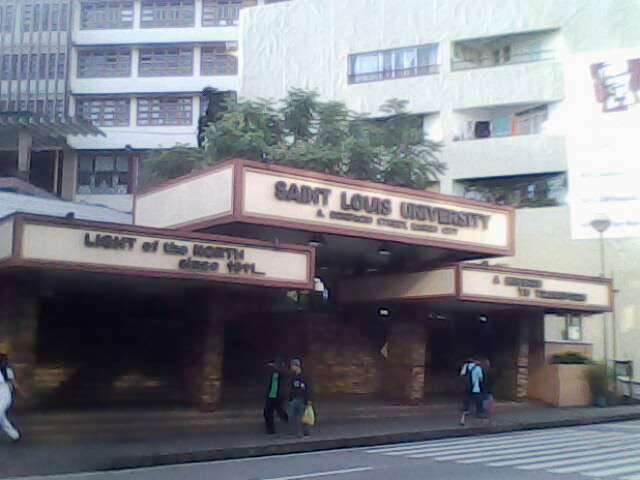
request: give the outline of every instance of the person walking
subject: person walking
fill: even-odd
[[[486,413],[488,425],[495,425],[495,409],[494,386],[494,371],[489,360],[485,357],[482,361],[483,377],[482,385],[483,387],[483,408]]]
[[[484,414],[483,403],[483,389],[482,385],[483,377],[483,372],[480,362],[474,357],[465,362],[460,370],[460,374],[465,380],[464,384],[465,390],[462,413],[461,417],[459,422],[461,426],[465,426],[466,422],[466,418],[475,407],[476,415],[480,416]]]
[[[298,437],[307,436],[310,434],[309,427],[303,424],[303,417],[307,406],[311,404],[311,385],[309,381],[303,374],[301,361],[295,358],[290,361],[290,366],[293,376],[290,383],[289,400],[289,417],[293,433]]]
[[[9,365],[9,360],[6,354],[0,352],[0,427],[14,442],[19,440],[21,436],[19,432],[12,424],[7,417],[7,413],[13,401],[13,391],[16,391],[26,398],[26,395],[18,383],[13,370]]]
[[[279,358],[269,363],[270,371],[263,414],[265,420],[266,432],[271,435],[275,434],[274,413],[276,413],[283,422],[288,422],[288,416],[283,407],[282,387],[284,374],[283,371],[283,362]]]

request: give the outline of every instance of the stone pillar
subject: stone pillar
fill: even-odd
[[[63,162],[60,197],[66,200],[73,201],[75,198],[77,183],[78,159],[78,153],[68,148],[63,149]]]
[[[18,133],[17,143],[18,151],[18,175],[27,180],[29,179],[29,175],[31,163],[32,137],[31,134],[21,129]]]
[[[35,370],[37,329],[38,324],[39,304],[37,296],[24,286],[18,284],[14,279],[6,278],[0,284],[0,350],[8,354],[10,358],[10,362],[15,371],[18,382],[28,392],[33,391],[33,382]]]
[[[390,322],[387,349],[388,353],[386,375],[383,388],[385,394],[391,399],[410,402],[420,402],[424,397],[425,388],[426,336],[426,327],[423,323],[400,320]]]
[[[530,327],[528,318],[521,318],[519,324],[519,328],[517,340],[516,361],[516,401],[522,401],[528,396],[529,371],[530,336]]]

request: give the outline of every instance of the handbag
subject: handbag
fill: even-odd
[[[311,405],[307,405],[304,412],[302,419],[302,423],[305,425],[310,426],[314,426],[316,422],[315,413],[314,409]]]

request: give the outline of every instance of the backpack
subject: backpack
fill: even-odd
[[[472,366],[467,368],[466,377],[467,375],[467,384],[468,382],[467,389],[468,393],[473,393],[473,377],[472,375],[474,371],[480,367],[477,363]],[[480,391],[479,393],[483,393],[484,391],[483,379],[481,379],[479,383],[479,387]]]

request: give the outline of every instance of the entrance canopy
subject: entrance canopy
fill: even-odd
[[[200,234],[192,234],[106,223],[63,219],[43,216],[16,214],[0,220],[0,271],[10,269],[96,272],[134,277],[153,277],[169,279],[180,279],[294,289],[309,289],[313,287],[315,261],[313,248],[304,246],[276,245],[258,241]]]
[[[332,176],[301,170],[240,160],[223,163],[209,170],[175,180],[136,195],[134,202],[134,223],[150,227],[212,232],[272,241],[318,245],[319,265],[329,267],[357,266],[363,269],[408,271],[465,260],[497,256],[508,256],[514,253],[514,213],[511,208],[469,201],[455,197]]]
[[[461,264],[430,271],[398,275],[373,275],[343,280],[339,286],[340,301],[347,304],[415,301],[438,305],[447,310],[463,310],[471,306],[475,312],[502,306],[534,307],[549,312],[574,312],[597,313],[612,311],[613,305],[613,290],[611,280],[603,278],[469,264]]]

